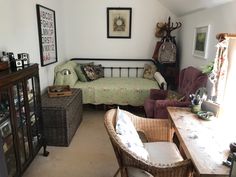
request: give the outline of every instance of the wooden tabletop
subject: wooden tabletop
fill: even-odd
[[[207,176],[228,177],[229,175],[230,168],[222,165],[223,160],[227,159],[229,152],[229,145],[231,141],[232,143],[232,138],[225,129],[223,125],[223,121],[217,118],[210,121],[203,120],[199,118],[196,114],[191,113],[189,108],[172,107],[168,107],[169,118],[176,133],[182,147],[187,157],[191,159],[199,176],[205,177]]]

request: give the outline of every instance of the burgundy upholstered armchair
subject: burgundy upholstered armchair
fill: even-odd
[[[188,107],[190,104],[189,95],[196,92],[197,89],[201,87],[206,87],[207,80],[207,76],[197,69],[191,66],[181,70],[179,77],[179,84],[177,92],[179,95],[183,95],[181,101],[179,100],[168,99],[167,96],[170,91],[166,90],[151,89],[149,98],[145,100],[144,107],[146,114],[147,117],[152,118],[166,118],[168,117],[167,108],[168,106],[179,107]]]

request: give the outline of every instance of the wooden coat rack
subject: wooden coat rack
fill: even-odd
[[[158,61],[159,55],[159,50],[163,42],[171,42],[175,44],[176,46],[175,36],[171,36],[171,32],[181,27],[182,25],[182,23],[181,22],[177,22],[175,23],[171,22],[171,17],[169,17],[167,23],[158,23],[156,24],[157,30],[156,34],[158,34],[158,32],[160,32],[159,34],[163,34],[165,35],[155,36],[157,37],[161,37],[161,41],[158,41],[155,48],[153,56],[153,59],[155,59],[157,64],[156,64],[159,71],[163,76],[168,84],[168,88],[173,89],[177,89],[178,82],[179,62],[177,56],[175,62],[171,63],[161,63]],[[175,53],[176,55],[176,51],[175,49]]]
[[[171,16],[170,18],[169,16],[168,21],[167,23],[164,23],[164,25],[160,23],[157,23],[157,27],[162,30],[166,32],[166,34],[163,38],[170,39],[174,38],[171,36],[171,32],[181,27],[182,25],[182,23],[180,22],[176,22],[176,24],[175,26],[173,22],[171,22]]]

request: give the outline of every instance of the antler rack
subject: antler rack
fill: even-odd
[[[166,36],[164,37],[170,37],[170,38],[172,37],[171,34],[172,31],[177,29],[181,27],[182,25],[182,23],[180,22],[176,22],[176,24],[175,26],[173,22],[171,22],[171,17],[168,18],[168,23],[164,23],[164,25],[160,25],[160,23],[157,23],[157,27],[161,29],[162,30],[166,31]]]

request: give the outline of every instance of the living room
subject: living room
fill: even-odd
[[[158,39],[154,36],[155,32],[155,27],[157,22],[167,22],[169,15],[173,22],[180,21],[183,25],[180,29],[176,31],[177,41],[181,57],[180,64],[180,69],[190,65],[201,67],[207,64],[214,59],[216,50],[214,46],[217,42],[215,35],[220,32],[233,33],[235,22],[230,19],[234,19],[234,2],[219,6],[214,8],[208,9],[178,17],[158,1],[153,0],[148,3],[142,2],[111,2],[106,1],[97,4],[89,1],[36,1],[38,2],[26,1],[21,2],[15,1],[1,1],[1,20],[2,24],[1,33],[1,43],[0,45],[1,51],[10,51],[16,54],[24,52],[30,54],[30,62],[35,63],[40,63],[40,58],[38,36],[38,30],[36,12],[36,3],[55,10],[56,16],[57,47],[58,49],[58,62],[44,67],[40,67],[41,89],[45,89],[47,86],[52,84],[54,79],[53,68],[59,63],[74,57],[109,58],[151,58]],[[132,7],[132,35],[131,39],[126,40],[116,39],[108,39],[106,36],[106,7]],[[211,24],[211,30],[209,38],[209,49],[207,60],[202,60],[192,56],[192,51],[194,28],[199,26]]]
[[[187,4],[183,4],[179,2],[175,4],[168,1],[160,0],[149,0],[148,2],[140,1],[100,1],[98,2],[78,0],[52,0],[48,1],[40,0],[33,1],[27,0],[20,1],[12,0],[0,0],[1,9],[0,14],[1,23],[0,34],[0,54],[2,51],[13,52],[14,54],[23,53],[28,53],[30,58],[30,63],[39,63],[39,67],[40,85],[42,93],[45,92],[48,86],[53,85],[54,79],[54,68],[59,64],[75,57],[88,58],[109,58],[132,59],[151,59],[158,39],[155,35],[156,26],[157,22],[167,22],[169,16],[172,22],[182,22],[182,27],[171,34],[176,36],[178,55],[180,59],[180,69],[192,66],[200,69],[214,60],[216,53],[216,45],[218,42],[216,38],[216,34],[221,33],[235,33],[235,13],[236,1],[225,1],[221,4],[204,4],[196,9]],[[36,4],[38,4],[54,10],[56,15],[57,54],[57,62],[46,66],[40,66],[40,56]],[[132,19],[131,38],[127,39],[117,39],[107,38],[107,20],[106,11],[108,7],[128,7],[132,8]],[[196,27],[206,26],[209,25],[209,32],[206,59],[193,56],[194,31]],[[44,164],[43,158],[39,161]],[[183,8],[178,7],[178,3]]]

